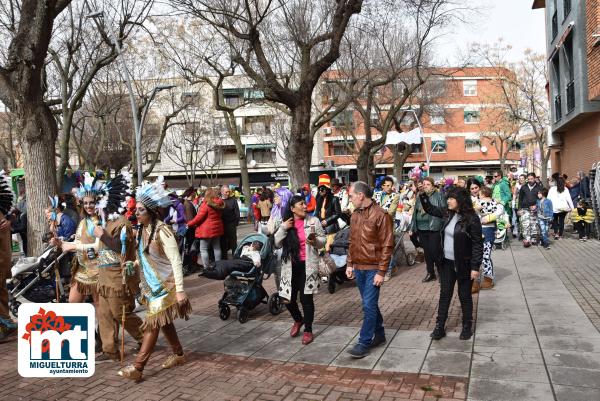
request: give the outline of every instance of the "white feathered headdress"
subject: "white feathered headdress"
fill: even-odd
[[[100,195],[104,184],[95,177],[92,177],[89,172],[84,172],[84,179],[75,193],[75,194],[81,201],[85,197],[89,197],[95,199]]]
[[[172,202],[169,197],[169,193],[164,189],[164,178],[160,175],[154,183],[145,183],[140,187],[137,188],[136,193],[136,200],[144,205],[147,209],[156,210],[161,208],[170,206]]]

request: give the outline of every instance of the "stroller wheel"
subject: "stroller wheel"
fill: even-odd
[[[330,294],[334,294],[336,289],[336,281],[334,280],[330,280],[328,284],[328,291]]]
[[[273,315],[277,315],[281,313],[282,311],[282,306],[280,298],[278,294],[279,293],[274,293],[269,296],[268,303],[269,312]]]
[[[223,320],[227,320],[230,316],[231,311],[229,306],[225,304],[225,305],[220,306],[219,311],[219,317]]]
[[[406,254],[406,261],[408,266],[413,266],[416,262],[416,254],[412,252]]]
[[[9,303],[9,307],[12,314],[16,317],[18,317],[18,309],[21,304],[22,303],[16,300],[11,300]]]
[[[247,322],[249,317],[249,311],[245,307],[241,307],[237,312],[237,318],[240,323],[242,323],[242,324]]]

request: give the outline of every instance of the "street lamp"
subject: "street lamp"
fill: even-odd
[[[137,180],[138,185],[142,185],[143,177],[141,146],[141,135],[145,118],[150,104],[156,94],[162,90],[174,88],[176,85],[156,85],[152,91],[148,101],[143,109],[141,121],[137,118],[137,106],[133,90],[132,81],[124,59],[122,55],[122,50],[116,37],[111,29],[107,29],[109,38],[117,51],[117,58],[120,62],[120,70],[124,76],[129,95],[135,134],[136,158]],[[100,28],[98,20],[104,17],[104,11],[95,11],[86,15],[86,18],[94,20],[99,30]]]

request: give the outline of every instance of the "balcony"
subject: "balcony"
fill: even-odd
[[[563,0],[563,20],[566,19],[569,14],[571,10],[571,0]]]
[[[558,122],[561,120],[562,116],[562,106],[561,97],[560,95],[556,95],[554,101],[554,113],[555,117],[554,122]]]
[[[552,41],[557,36],[558,32],[558,18],[557,11],[555,11],[552,17]]]
[[[567,84],[566,90],[567,102],[567,114],[573,111],[575,107],[575,93],[574,82],[572,81]]]

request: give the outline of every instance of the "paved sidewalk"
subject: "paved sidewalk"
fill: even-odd
[[[514,241],[514,246],[505,251],[496,252],[494,257],[497,282],[496,289],[482,292],[479,299],[478,318],[474,344],[468,396],[468,400],[545,400],[583,401],[600,400],[600,335],[543,255],[546,250],[538,248],[525,249]],[[597,249],[600,243],[589,244]]]

